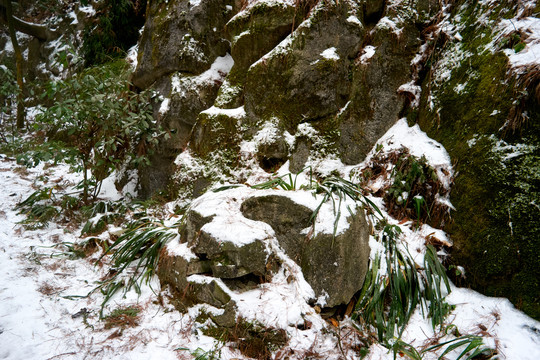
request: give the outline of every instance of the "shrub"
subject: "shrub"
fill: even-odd
[[[44,97],[52,100],[54,104],[37,116],[35,125],[38,130],[45,130],[54,141],[64,144],[69,150],[77,170],[82,172],[83,180],[80,185],[83,202],[87,203],[91,198],[95,199],[100,189],[101,183],[118,166],[127,162],[135,167],[149,164],[148,156],[153,146],[157,144],[157,138],[165,133],[158,131],[152,116],[151,92],[135,93],[129,90],[127,65],[123,60],[97,67],[90,68],[66,80],[51,82],[47,85]]]
[[[4,65],[0,65],[0,141],[8,145],[8,139],[6,134],[9,127],[13,127],[15,125],[13,120],[16,110],[16,98],[19,90],[15,78],[14,72]]]

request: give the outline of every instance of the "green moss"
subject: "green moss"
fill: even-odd
[[[442,83],[436,84],[430,90],[435,103],[432,110],[428,101],[430,78],[424,81],[424,93],[418,114],[409,113],[409,120],[416,119],[429,136],[441,142],[448,151],[454,163],[457,174],[451,194],[451,200],[457,211],[453,213],[453,223],[446,228],[454,242],[452,261],[465,267],[468,285],[489,295],[507,297],[519,308],[536,318],[540,318],[540,287],[538,277],[540,270],[540,223],[539,219],[540,189],[540,129],[538,105],[532,100],[528,107],[530,120],[520,133],[506,134],[501,131],[513,105],[515,79],[509,78],[507,58],[503,53],[486,50],[486,46],[493,40],[492,27],[477,24],[477,19],[487,11],[476,4],[465,6],[457,6],[461,15],[460,32],[464,40],[437,51],[433,63],[459,51],[465,52],[468,56],[451,70],[451,77]],[[495,21],[513,14],[505,8],[505,3],[499,3],[488,15]]]
[[[238,153],[239,142],[240,138],[238,132],[237,126],[239,119],[228,115],[224,113],[213,114],[202,112],[197,119],[197,123],[194,128],[193,137],[193,148],[198,156],[205,158],[217,149],[227,149]]]

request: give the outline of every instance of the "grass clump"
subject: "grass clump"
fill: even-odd
[[[128,327],[133,327],[138,326],[139,322],[139,314],[142,309],[138,306],[131,306],[127,307],[121,307],[114,310],[108,315],[103,318],[103,320],[105,323],[104,328],[106,329],[119,328],[123,330]]]
[[[88,219],[81,231],[81,235],[96,235],[102,232],[106,229],[107,225],[112,224],[123,218],[130,207],[123,202],[99,201],[93,205],[84,209],[84,213]]]
[[[379,236],[385,250],[383,256],[376,256],[372,263],[365,280],[359,301],[356,306],[353,318],[375,327],[380,342],[388,344],[396,337],[400,338],[415,309],[420,305],[422,312],[431,318],[433,327],[442,324],[451,307],[444,300],[445,295],[440,288],[444,288],[450,293],[450,286],[444,268],[439,261],[435,249],[429,244],[426,252],[422,272],[418,267],[407,249],[400,248],[397,241],[401,232],[399,226],[385,224]]]
[[[23,214],[27,217],[19,223],[28,229],[39,229],[47,227],[49,222],[60,214],[59,208],[56,202],[56,198],[52,188],[48,187],[45,187],[34,192],[16,206],[16,210],[18,210],[19,214]]]
[[[399,339],[394,342],[390,347],[395,355],[406,356],[412,360],[423,360],[425,355],[437,350],[444,349],[437,359],[442,360],[447,359],[447,356],[452,352],[460,352],[454,360],[490,359],[496,355],[496,351],[484,345],[482,337],[477,335],[463,335],[448,341],[442,342],[419,351],[414,346]]]
[[[155,274],[161,249],[167,241],[177,236],[180,223],[176,223],[171,226],[165,225],[163,221],[148,217],[144,217],[133,221],[128,225],[128,230],[121,235],[104,253],[99,260],[111,253],[112,271],[112,276],[102,282],[96,289],[100,289],[105,297],[102,303],[101,314],[107,302],[122,288],[126,292],[134,288],[137,293],[140,293],[140,284],[144,282],[148,283],[149,279]],[[131,273],[125,277],[126,271],[129,267]]]
[[[450,190],[448,185],[444,184],[437,174],[436,169],[429,165],[425,155],[419,158],[410,154],[406,148],[387,152],[380,152],[375,155],[368,167],[357,170],[354,176],[359,178],[360,186],[368,188],[369,184],[379,180],[383,180],[383,186],[377,188],[374,195],[383,197],[390,215],[399,220],[406,219],[415,219],[418,226],[422,223],[429,223],[435,226],[439,226],[450,219],[448,205],[439,200],[448,196]],[[441,167],[440,172],[450,175],[445,169]]]

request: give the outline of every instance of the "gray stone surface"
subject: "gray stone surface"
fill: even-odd
[[[337,236],[313,231],[311,219],[313,210],[292,200],[283,194],[264,194],[260,196],[252,190],[251,194],[242,199],[235,198],[238,191],[224,197],[220,201],[238,203],[239,208],[226,219],[230,226],[249,226],[244,231],[260,233],[260,222],[267,224],[272,228],[274,235],[244,243],[227,240],[213,236],[213,217],[203,217],[195,210],[189,210],[181,235],[181,242],[185,243],[196,257],[186,260],[180,255],[173,255],[165,251],[161,259],[158,274],[162,283],[171,285],[179,295],[179,300],[185,308],[195,303],[206,303],[219,307],[230,306],[230,291],[244,291],[259,286],[264,282],[272,281],[274,274],[279,271],[283,261],[283,253],[299,265],[305,279],[315,292],[313,300],[322,306],[331,307],[348,303],[356,292],[360,290],[363,284],[370,252],[368,243],[369,235],[368,225],[362,210],[358,209],[357,213],[349,218],[349,228]],[[205,275],[202,277],[189,278],[194,274]]]
[[[233,0],[201,0],[197,6],[192,6],[189,1],[177,0],[166,2],[153,1],[149,3],[146,23],[139,44],[138,65],[132,77],[132,81],[135,86],[143,89],[147,88],[162,76],[178,71],[194,74],[199,74],[208,69],[216,57],[225,55],[229,48],[228,44],[221,34],[228,19],[234,15],[234,11],[226,7],[235,5]]]
[[[301,266],[305,279],[312,286],[317,298],[327,296],[325,306],[331,307],[349,302],[354,294],[361,289],[367,271],[369,256],[369,228],[363,212],[359,208],[357,215],[350,217],[350,228],[334,238],[333,234],[317,233],[313,235],[306,234],[303,230],[311,226],[310,219],[314,211],[296,203],[286,197],[277,195],[271,196],[257,196],[247,199],[242,205],[242,213],[248,218],[268,223],[274,230],[280,245],[285,251],[287,255]]]

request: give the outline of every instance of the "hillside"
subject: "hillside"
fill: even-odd
[[[40,1],[0,2],[3,13],[0,41],[1,163],[2,193],[0,259],[6,275],[0,285],[0,358],[11,359],[396,359],[536,359],[540,357],[539,204],[540,25],[537,1],[264,0]]]

